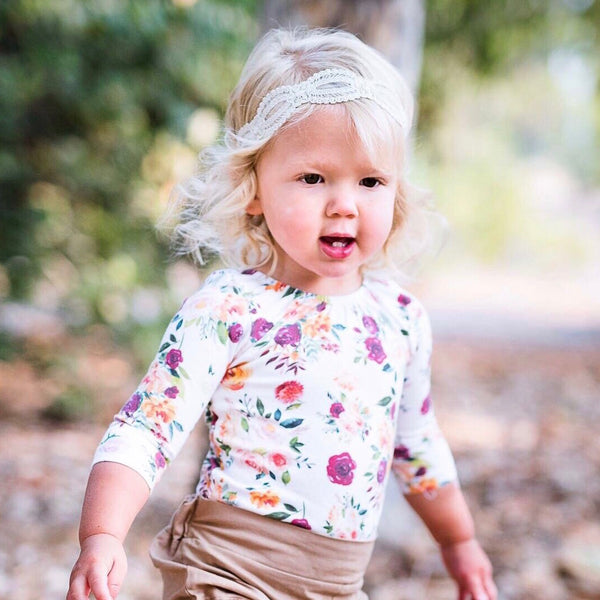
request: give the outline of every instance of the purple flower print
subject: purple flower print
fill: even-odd
[[[291,524],[305,529],[310,530],[312,529],[309,523],[306,519],[295,519],[291,521]]]
[[[329,459],[327,467],[327,473],[329,478],[332,483],[340,485],[349,485],[353,482],[354,470],[357,465],[347,451],[341,454],[332,456]]]
[[[411,458],[409,449],[405,446],[404,445],[400,445],[394,448],[394,459],[397,459],[410,460]]]
[[[323,301],[316,306],[316,308],[317,312],[321,312],[326,309],[327,305],[327,303]]]
[[[339,402],[334,402],[330,407],[330,415],[335,418],[338,418],[345,410],[344,406]]]
[[[176,370],[179,365],[183,360],[182,352],[178,349],[172,349],[166,354],[165,361],[168,367],[173,370]]]
[[[416,478],[417,477],[420,477],[425,475],[427,471],[427,469],[425,466],[421,466],[415,473]]]
[[[228,334],[229,338],[233,343],[237,343],[243,335],[243,327],[240,323],[235,323],[229,327]]]
[[[407,306],[412,302],[411,298],[403,294],[400,294],[397,299],[398,303],[402,306]]]
[[[377,480],[380,485],[383,481],[384,481],[387,469],[387,462],[384,458],[380,463],[378,468],[377,475]]]
[[[155,455],[155,463],[156,467],[160,469],[166,467],[166,461],[164,457],[161,452],[157,452]]]
[[[172,386],[166,389],[165,388],[164,394],[165,396],[172,399],[176,398],[179,392],[179,390],[176,386]]]
[[[370,337],[365,340],[365,345],[368,351],[369,351],[368,358],[380,364],[386,359],[386,355],[379,339],[375,337]]]
[[[375,335],[379,330],[376,322],[372,317],[365,315],[362,319],[363,324],[365,328],[370,334]]]
[[[299,326],[296,322],[295,324],[283,326],[277,332],[274,339],[277,344],[281,346],[290,345],[297,346],[301,338],[301,331]]]
[[[136,391],[130,398],[126,404],[122,407],[122,412],[129,416],[131,416],[139,407],[141,403],[142,399],[141,395]]]
[[[273,327],[273,323],[270,322],[263,318],[257,318],[253,323],[251,329],[251,339],[253,342],[259,340]]]
[[[420,411],[422,415],[426,415],[429,411],[431,407],[431,401],[430,396],[427,396],[423,401]]]

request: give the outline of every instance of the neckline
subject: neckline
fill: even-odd
[[[274,289],[287,291],[284,295],[299,295],[312,298],[323,298],[329,301],[333,301],[337,300],[341,301],[354,299],[363,294],[367,287],[368,277],[364,276],[360,286],[351,292],[340,294],[323,294],[304,290],[293,285],[281,281],[276,278],[257,269],[245,269],[242,274],[251,276],[257,279],[262,279],[262,283],[273,286]]]

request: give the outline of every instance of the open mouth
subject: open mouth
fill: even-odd
[[[343,248],[348,246],[354,242],[354,238],[348,237],[344,237],[324,236],[320,238],[322,242],[335,248]]]
[[[329,258],[336,259],[342,259],[348,257],[352,252],[356,242],[355,238],[347,236],[323,236],[319,238],[322,250]]]

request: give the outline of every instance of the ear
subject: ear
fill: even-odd
[[[247,214],[254,216],[262,215],[263,213],[262,206],[259,197],[256,195],[247,205],[245,210]]]

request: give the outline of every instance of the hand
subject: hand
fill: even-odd
[[[464,541],[441,546],[442,558],[451,577],[456,581],[458,588],[458,600],[497,600],[497,589],[492,578],[492,567],[488,558],[475,538]]]
[[[114,600],[117,596],[127,570],[127,561],[121,540],[109,534],[94,534],[83,540],[79,557],[72,570],[69,589],[65,600],[87,600],[91,591],[95,596],[97,600]]]

